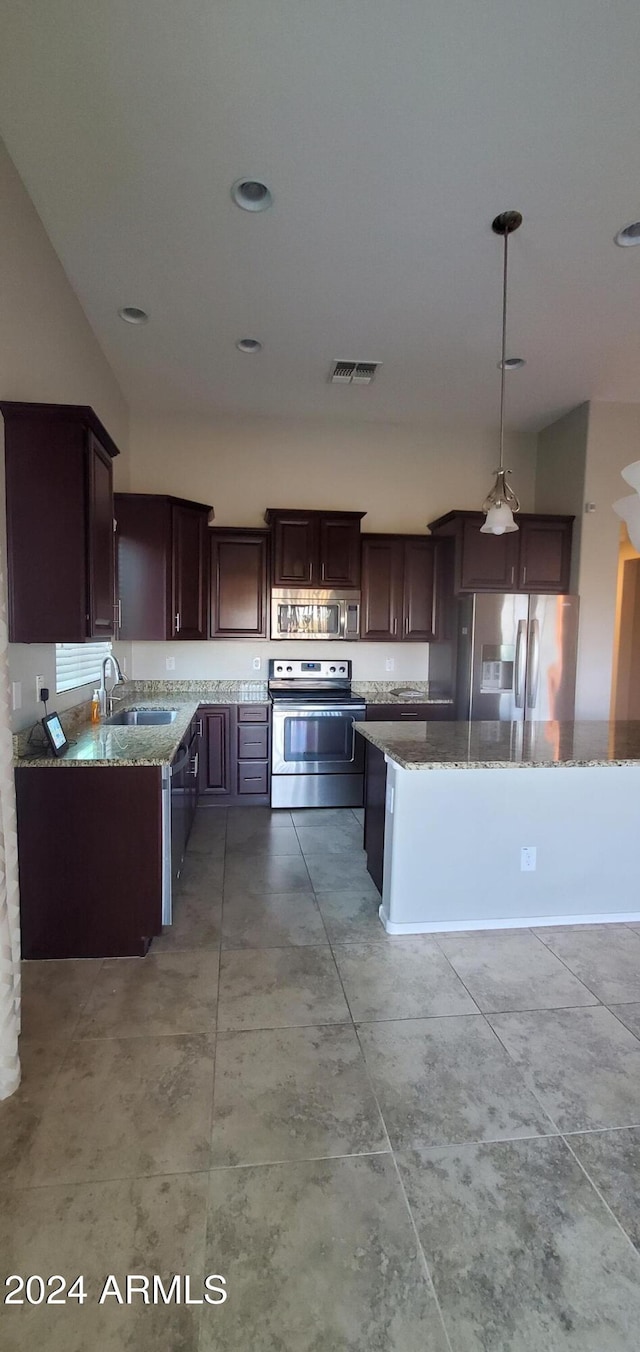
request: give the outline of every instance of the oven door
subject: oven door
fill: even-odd
[[[358,774],[364,769],[364,745],[362,739],[355,736],[353,723],[364,718],[366,706],[288,705],[276,702],[273,709],[272,775]]]

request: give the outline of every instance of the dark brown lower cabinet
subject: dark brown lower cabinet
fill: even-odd
[[[22,953],[25,959],[78,958],[144,955],[153,936],[161,932],[162,866],[162,790],[161,767],[19,767],[15,774],[18,818]]]
[[[193,721],[171,764],[171,863],[172,879],[175,883],[180,874],[198,802],[199,764],[201,745],[200,720],[198,716]]]
[[[199,791],[208,802],[229,805],[268,805],[270,796],[270,705],[239,705],[201,706],[200,713],[203,731],[201,741]]]
[[[453,720],[455,716],[454,704],[428,704],[414,703],[403,705],[404,704],[368,704],[366,710],[366,721],[415,721],[420,722]]]
[[[365,811],[364,846],[367,857],[367,869],[378,890],[382,894],[383,885],[384,839],[387,768],[384,753],[368,742],[366,746],[364,799]]]

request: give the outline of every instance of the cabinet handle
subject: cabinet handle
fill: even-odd
[[[511,586],[515,585],[514,584],[515,574],[515,567],[513,564],[511,567],[511,574],[510,578]]]
[[[523,567],[522,573],[523,585],[526,585],[527,570],[527,566],[525,564]]]
[[[405,617],[404,622],[404,635],[407,636],[409,629],[409,622],[408,617]]]
[[[398,624],[397,616],[393,621],[393,632],[394,636],[397,634]]]
[[[191,764],[192,773],[194,778],[197,778],[198,772],[199,758],[199,754],[196,750],[196,752],[192,759]]]
[[[203,719],[199,718],[197,721],[197,732],[199,736],[203,736]]]
[[[321,564],[321,580],[324,581],[325,579],[325,565],[324,560]]]
[[[175,617],[175,629],[178,634],[180,631],[180,612],[176,612]]]
[[[114,620],[116,629],[120,629],[122,625],[122,603],[120,598],[118,601],[114,603]]]
[[[400,715],[401,718],[406,718],[417,719],[418,716],[417,713],[411,712],[401,712]]]

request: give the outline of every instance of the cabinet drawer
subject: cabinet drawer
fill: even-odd
[[[268,780],[268,763],[259,761],[245,761],[238,764],[237,789],[239,795],[266,795],[269,789]]]
[[[454,706],[445,704],[428,704],[416,703],[407,705],[397,704],[375,704],[367,705],[366,716],[366,721],[396,721],[400,722],[413,721],[438,721],[454,719]]]
[[[268,727],[265,723],[258,726],[238,726],[238,758],[242,760],[268,760]]]
[[[259,705],[247,704],[238,706],[238,721],[241,723],[267,723],[269,720],[269,705]]]

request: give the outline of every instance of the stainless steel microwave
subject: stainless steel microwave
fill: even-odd
[[[302,589],[273,589],[271,596],[271,639],[357,640],[359,636],[360,604],[360,593],[356,591],[339,592],[331,590],[306,588]]]

